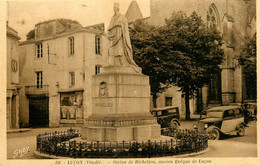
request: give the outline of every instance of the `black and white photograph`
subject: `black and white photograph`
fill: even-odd
[[[260,163],[259,156],[257,124],[258,124],[257,111],[257,0],[74,0],[18,0],[0,1],[2,11],[0,12],[2,37],[0,62],[1,70],[0,78],[1,98],[1,157],[0,166],[25,165],[71,166],[104,165],[169,166],[176,165],[215,165],[256,166]]]

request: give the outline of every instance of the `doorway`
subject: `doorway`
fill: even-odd
[[[29,126],[32,127],[49,127],[49,98],[47,97],[31,97],[29,100]]]

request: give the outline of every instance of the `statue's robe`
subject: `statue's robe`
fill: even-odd
[[[121,62],[122,64],[121,65],[129,66],[133,66],[134,70],[135,69],[138,73],[140,69],[139,68],[136,64],[133,59],[132,49],[130,39],[128,26],[128,22],[125,16],[121,14],[118,13],[113,16],[110,22],[110,24],[108,30],[108,38],[113,41],[112,42],[111,46],[109,49],[109,56],[120,57],[122,58]]]

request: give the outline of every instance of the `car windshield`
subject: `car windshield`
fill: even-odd
[[[215,110],[213,111],[207,111],[207,117],[221,118],[223,117],[223,113],[224,112]]]

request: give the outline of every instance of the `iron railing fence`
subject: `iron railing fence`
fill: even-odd
[[[208,148],[208,135],[199,132],[194,130],[178,130],[174,132],[168,131],[164,133],[172,138],[170,140],[150,141],[151,140],[139,142],[130,141],[128,142],[124,141],[118,142],[87,142],[70,141],[71,139],[77,137],[81,137],[80,132],[73,129],[68,130],[63,132],[59,132],[47,133],[37,135],[37,151],[45,154],[65,157],[78,158],[124,158],[155,157],[176,155],[183,154],[198,152],[204,150]]]

